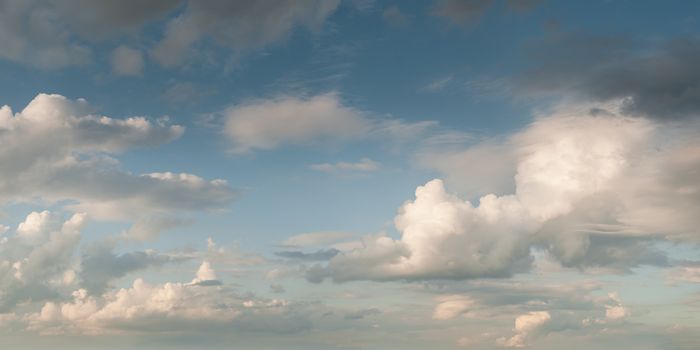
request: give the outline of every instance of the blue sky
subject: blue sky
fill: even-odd
[[[700,68],[698,2],[495,0],[375,1],[370,0],[238,1],[0,1],[0,97],[0,241],[0,344],[10,349],[219,349],[418,349],[581,348],[696,349],[700,343],[699,249],[700,171]]]

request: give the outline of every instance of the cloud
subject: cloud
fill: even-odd
[[[365,317],[378,315],[382,313],[380,309],[374,308],[370,308],[372,309],[364,309],[353,312],[347,313],[344,316],[344,320],[357,320],[365,318]]]
[[[279,0],[270,2],[248,2],[242,1],[188,2],[186,10],[180,15],[169,21],[163,38],[151,51],[152,58],[161,65],[171,67],[182,64],[187,57],[191,47],[205,38],[209,38],[218,45],[240,51],[260,48],[288,37],[296,27],[305,27],[312,31],[317,31],[338,6],[341,1],[335,0],[328,1],[308,0],[299,1]]]
[[[343,105],[336,94],[331,93],[304,99],[289,97],[281,97],[271,100],[262,100],[232,107],[225,111],[225,132],[234,145],[234,151],[240,153],[258,149],[271,149],[283,144],[301,144],[308,143],[322,139],[331,140],[360,138],[369,131],[370,123],[361,112]]]
[[[335,92],[306,97],[279,96],[275,98],[253,100],[233,106],[223,111],[224,133],[232,143],[234,153],[245,153],[257,150],[268,150],[287,145],[304,145],[320,143],[336,143],[370,139],[393,142],[397,144],[425,136],[438,125],[436,121],[407,122],[389,117],[383,118],[372,118],[367,113],[345,105]],[[344,167],[352,167],[348,163]],[[443,135],[438,130],[437,135]]]
[[[39,312],[27,314],[24,318],[28,329],[43,334],[116,334],[145,332],[149,333],[192,332],[210,332],[221,328],[252,331],[287,332],[298,332],[309,326],[303,313],[297,311],[297,305],[284,300],[256,298],[250,295],[238,295],[228,287],[219,283],[204,283],[214,281],[216,276],[210,265],[203,261],[197,273],[196,283],[167,282],[163,284],[150,284],[141,279],[136,279],[130,287],[108,292],[98,297],[89,295],[84,289],[74,290],[72,300],[64,303],[50,302],[45,303]]]
[[[130,76],[138,76],[142,75],[144,66],[144,59],[141,51],[122,45],[113,50],[110,58],[110,62],[112,67],[112,72],[117,75]]]
[[[59,215],[46,211],[29,213],[24,222],[20,223],[15,231],[15,235],[0,241],[0,291],[0,314],[13,309],[19,303],[32,300],[39,301],[54,297],[64,282],[71,284],[70,274],[73,270],[73,255],[80,240],[80,232],[85,222],[86,214],[76,214],[64,222]]]
[[[144,2],[136,0],[110,0],[97,2],[88,0],[59,0],[57,1],[50,1],[57,18],[62,21],[79,36],[91,41],[95,41],[113,36],[117,34],[131,34],[137,32],[145,23],[162,18],[182,4],[183,0],[157,0]]]
[[[417,157],[419,163],[428,168],[437,170],[446,176],[445,181],[452,187],[470,196],[480,196],[490,193],[501,194],[514,192],[515,183],[514,178],[517,165],[513,146],[505,142],[483,142],[461,150],[428,149],[420,152]]]
[[[74,65],[86,65],[92,60],[92,52],[88,47],[70,39],[71,33],[59,22],[55,21],[56,15],[47,3],[36,5],[31,1],[3,1],[0,8],[0,57],[9,60],[28,64],[46,69],[54,69]]]
[[[309,168],[319,171],[328,173],[343,172],[343,171],[350,172],[372,172],[377,170],[381,167],[379,163],[368,158],[364,158],[359,161],[354,163],[350,162],[338,162],[333,164],[329,163],[312,164]]]
[[[565,265],[580,267],[605,267],[623,271],[639,265],[666,265],[666,257],[650,244],[655,239],[684,238],[697,239],[697,229],[690,223],[695,221],[684,214],[700,205],[697,181],[689,178],[675,179],[678,174],[687,174],[682,169],[697,168],[696,158],[677,148],[685,149],[695,143],[692,132],[678,139],[679,130],[659,125],[649,119],[624,116],[621,104],[598,107],[567,105],[539,117],[524,130],[510,137],[502,147],[515,158],[514,193],[501,195],[484,194],[475,205],[447,192],[441,180],[433,180],[417,188],[415,200],[404,203],[394,221],[400,239],[382,235],[364,237],[361,248],[337,254],[326,266],[317,265],[306,270],[309,280],[318,282],[329,276],[336,282],[363,279],[383,281],[390,280],[460,279],[488,277],[505,277],[528,269],[532,260],[531,247],[542,247]],[[683,160],[672,166],[662,167],[656,164],[672,159],[671,154],[683,154]]]
[[[319,250],[315,252],[311,253],[306,253],[298,251],[285,251],[275,252],[274,254],[282,258],[294,260],[309,261],[322,261],[329,260],[341,252],[336,249],[332,248],[325,250]]]
[[[529,339],[537,335],[537,333],[552,319],[548,311],[535,311],[518,316],[515,321],[515,326],[514,328],[515,334],[511,337],[503,342],[504,347],[526,347],[528,339]]]
[[[352,237],[352,233],[332,231],[321,231],[317,232],[313,232],[305,233],[289,237],[281,243],[285,246],[292,247],[299,247],[320,246],[340,241]]]
[[[86,212],[97,219],[137,219],[152,215],[170,215],[175,211],[186,211],[222,208],[232,200],[233,191],[224,180],[205,180],[192,174],[154,173],[135,175],[119,169],[119,161],[109,156],[134,148],[151,147],[172,141],[183,134],[184,127],[169,124],[166,118],[154,122],[142,117],[119,119],[93,114],[92,109],[84,99],[73,101],[59,95],[38,94],[21,112],[14,114],[7,105],[0,108],[0,140],[4,146],[0,152],[0,162],[4,165],[0,171],[0,201],[34,201],[38,199],[50,202],[64,201],[70,209]]]
[[[559,34],[531,47],[537,63],[518,80],[522,93],[529,94],[537,92],[555,94],[570,94],[596,101],[606,101],[624,99],[624,112],[661,120],[676,120],[700,117],[700,71],[695,63],[700,59],[700,39],[694,37],[678,38],[663,41],[654,45],[641,45],[630,39],[615,37],[590,37],[568,34]]]
[[[449,320],[469,311],[474,304],[474,300],[473,300],[467,296],[459,295],[449,295],[437,298],[438,302],[439,302],[433,313],[432,318],[436,320]]]
[[[138,1],[119,1],[111,0],[98,2],[82,0],[52,1],[18,1],[8,0],[0,4],[0,44],[3,48],[0,52],[0,57],[12,61],[31,65],[46,69],[55,69],[78,65],[86,65],[92,61],[92,51],[84,41],[97,41],[121,34],[136,33],[145,23],[162,17],[182,2],[178,0],[160,0],[144,2]]]
[[[163,66],[169,67],[178,66],[188,59],[191,47],[200,42],[213,42],[216,46],[233,49],[237,54],[264,47],[287,38],[300,26],[317,33],[326,20],[339,6],[340,0],[323,1],[315,0],[292,1],[282,0],[261,3],[240,1],[185,1],[181,0],[123,1],[110,0],[97,2],[85,0],[47,1],[10,1],[4,1],[0,7],[0,57],[5,59],[46,69],[56,69],[77,65],[86,65],[92,61],[91,44],[106,42],[129,35],[137,38],[148,23],[157,22],[165,27],[162,38],[150,51],[150,57]],[[114,71],[118,74],[136,75],[140,55],[117,48],[122,66]],[[123,62],[127,54],[132,65]]]
[[[106,241],[93,244],[83,249],[81,260],[81,268],[79,274],[82,287],[86,289],[91,295],[100,295],[110,287],[110,282],[123,277],[130,273],[147,269],[153,267],[162,266],[168,263],[184,261],[188,259],[184,257],[177,257],[159,253],[153,250],[130,252],[119,254],[114,253],[115,246],[114,241]]]

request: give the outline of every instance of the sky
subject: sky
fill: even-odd
[[[368,349],[635,349],[692,350],[700,345],[700,1],[427,0],[423,1],[326,0],[202,1],[166,0],[0,0],[0,349]]]

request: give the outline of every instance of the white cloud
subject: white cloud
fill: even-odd
[[[452,319],[469,311],[470,309],[476,302],[467,296],[461,295],[449,295],[445,296],[437,297],[438,304],[435,308],[433,313],[432,318],[436,320],[447,320]]]
[[[271,100],[256,101],[232,107],[225,111],[225,132],[234,145],[234,151],[240,153],[256,149],[271,149],[283,144],[303,144],[325,139],[329,141],[358,138],[366,134],[370,128],[370,123],[361,112],[343,105],[336,94],[331,93],[304,99],[289,97],[282,97]]]
[[[310,165],[311,169],[328,173],[343,172],[372,172],[377,170],[381,167],[379,163],[368,158],[363,158],[357,162],[348,162],[326,163],[314,164]]]
[[[110,62],[112,67],[112,72],[117,75],[132,76],[139,76],[143,73],[144,65],[144,59],[141,51],[122,45],[113,50],[110,58]]]
[[[348,238],[352,237],[352,234],[347,232],[329,231],[321,231],[317,232],[312,232],[304,233],[287,238],[282,244],[291,247],[302,247],[319,246],[337,242]]]
[[[234,153],[244,153],[256,150],[268,150],[287,145],[303,145],[323,143],[329,144],[370,139],[398,144],[425,138],[429,141],[436,135],[425,137],[430,133],[440,136],[448,134],[437,129],[438,123],[434,121],[408,122],[390,117],[371,117],[369,113],[344,105],[337,93],[332,92],[308,97],[279,96],[275,98],[253,100],[230,107],[223,112],[224,132],[232,143]],[[373,164],[367,161],[358,165],[352,163],[321,165],[325,170],[332,166],[340,166],[346,168],[372,168]]]
[[[308,270],[310,280],[318,281],[330,276],[337,281],[367,279],[371,280],[500,277],[528,269],[531,261],[530,247],[543,246],[558,259],[569,266],[612,266],[620,269],[641,264],[664,264],[665,257],[651,250],[643,240],[653,235],[676,235],[680,232],[698,232],[688,208],[699,208],[697,180],[681,175],[686,167],[697,169],[697,162],[685,152],[677,164],[659,168],[658,162],[671,163],[680,157],[667,157],[681,145],[685,149],[696,141],[686,136],[672,144],[664,143],[663,132],[658,125],[648,119],[627,117],[619,114],[619,103],[603,106],[610,111],[605,115],[592,112],[590,106],[569,106],[539,117],[527,128],[509,138],[503,148],[510,147],[515,160],[514,194],[505,195],[485,194],[476,205],[447,192],[441,180],[433,180],[417,188],[415,200],[403,205],[395,219],[395,227],[401,234],[400,240],[385,236],[365,237],[362,248],[339,254],[324,267],[318,265]],[[613,244],[622,254],[605,249],[606,244]],[[481,150],[465,154],[485,156]],[[664,173],[652,172],[651,169],[664,169]],[[683,192],[673,187],[683,185]]]
[[[210,263],[207,261],[203,261],[198,270],[196,274],[196,278],[191,282],[194,284],[199,283],[205,281],[209,281],[218,280],[215,272],[212,268]]]
[[[0,291],[0,313],[10,310],[20,302],[31,300],[44,300],[54,295],[56,290],[62,282],[72,282],[69,276],[73,268],[73,256],[80,240],[80,231],[85,222],[85,214],[76,214],[64,222],[57,214],[46,211],[30,213],[23,222],[18,225],[14,235],[0,242]]]
[[[68,204],[71,209],[88,212],[92,217],[108,219],[143,218],[152,214],[171,215],[173,211],[220,208],[231,202],[233,191],[224,180],[205,180],[190,174],[154,173],[137,176],[119,169],[119,162],[109,156],[133,148],[156,146],[174,140],[183,134],[184,128],[177,125],[169,125],[166,119],[151,121],[143,117],[134,117],[118,119],[93,114],[92,109],[84,99],[72,101],[60,95],[39,94],[21,112],[14,114],[8,106],[0,107],[0,141],[4,146],[0,151],[0,202],[41,200],[51,202],[71,200]]]
[[[506,143],[483,142],[463,150],[426,150],[419,153],[418,158],[419,163],[429,168],[437,170],[443,174],[448,185],[470,196],[481,196],[489,193],[500,194],[513,193],[515,184],[514,177],[517,165],[513,145]]]
[[[501,342],[503,346],[510,347],[525,347],[530,338],[536,336],[543,326],[550,322],[551,318],[550,313],[546,311],[534,311],[517,317],[515,321],[514,335],[508,339],[502,339]]]
[[[83,288],[73,292],[73,300],[65,303],[46,302],[39,312],[26,315],[28,329],[44,334],[105,334],[131,332],[182,332],[206,330],[215,327],[223,327],[263,331],[295,331],[303,329],[308,321],[297,319],[298,315],[294,313],[295,304],[285,300],[257,298],[249,294],[240,296],[228,287],[222,285],[202,283],[215,278],[215,273],[209,264],[204,261],[197,274],[196,283],[167,282],[163,284],[150,284],[141,279],[136,279],[130,287],[108,292],[100,296],[91,296]],[[268,325],[267,329],[259,328],[263,325]]]

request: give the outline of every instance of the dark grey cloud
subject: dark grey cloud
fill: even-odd
[[[522,92],[528,94],[537,93],[570,94],[597,101],[606,101],[625,98],[624,111],[629,114],[646,116],[660,120],[676,120],[700,116],[700,68],[697,64],[700,60],[700,38],[694,37],[676,38],[651,45],[623,37],[589,37],[560,33],[530,47],[531,68],[517,80]]]
[[[151,0],[147,1],[137,0],[103,0],[99,1],[85,0],[60,0],[51,2],[57,14],[65,21],[66,25],[72,29],[82,37],[91,40],[96,40],[121,32],[135,31],[149,21],[162,18],[183,4],[185,0]]]
[[[644,265],[659,266],[668,266],[669,263],[666,254],[653,246],[654,240],[647,237],[640,237],[604,234],[590,234],[582,238],[586,241],[587,248],[582,254],[570,257],[565,257],[557,253],[556,249],[551,250],[563,266],[584,268],[593,267],[601,267],[611,269],[622,272],[630,272],[630,269]]]
[[[161,19],[183,2],[182,0],[156,0],[152,1],[124,0],[93,1],[87,0],[56,0],[44,1],[22,0],[0,0],[0,47],[0,57],[10,60],[47,69],[54,69],[77,65],[85,65],[92,61],[92,50],[84,41],[97,41],[121,34],[138,33],[143,25],[152,20]]]
[[[102,1],[80,0],[0,0],[0,58],[45,69],[58,69],[70,66],[90,64],[93,60],[93,44],[113,41],[129,36],[131,42],[140,42],[138,46],[150,46],[151,42],[143,32],[144,26],[157,22],[156,28],[163,28],[163,39],[152,49],[152,59],[165,66],[177,66],[191,54],[190,49],[197,42],[208,39],[220,46],[238,51],[253,48],[259,48],[285,38],[298,27],[304,27],[316,32],[340,4],[340,0],[306,0],[230,1],[212,0],[206,1],[160,0],[145,1],[135,0],[108,0]]]
[[[263,1],[190,1],[182,14],[168,22],[164,37],[151,51],[152,58],[163,66],[176,66],[184,62],[194,44],[205,38],[211,39],[218,45],[238,51],[259,48],[285,38],[297,27],[305,27],[313,31],[318,30],[329,16],[333,13],[340,4],[340,0],[285,0]]]
[[[322,261],[329,260],[336,256],[340,251],[336,249],[333,248],[325,250],[319,250],[315,252],[310,253],[306,253],[299,251],[282,251],[273,253],[277,256],[287,259],[306,261]]]

